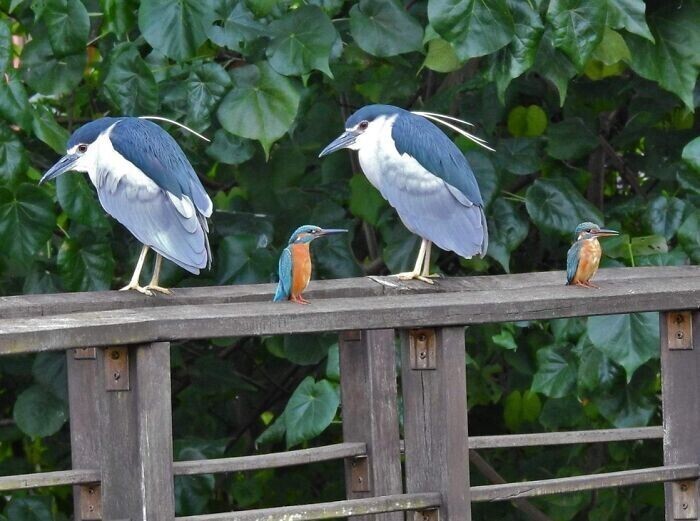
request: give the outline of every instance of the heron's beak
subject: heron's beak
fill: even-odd
[[[348,231],[347,229],[322,229],[319,235],[322,236],[336,234],[349,232]]]
[[[319,157],[322,157],[338,150],[341,149],[350,147],[356,140],[360,133],[356,131],[345,131],[337,138],[324,148],[319,155]]]
[[[608,229],[601,229],[599,230],[593,230],[593,235],[599,237],[615,236],[619,235],[619,232],[614,230]]]
[[[55,178],[68,171],[72,170],[76,162],[81,156],[78,154],[68,154],[64,156],[49,169],[40,180],[38,184],[42,184],[45,182]]]

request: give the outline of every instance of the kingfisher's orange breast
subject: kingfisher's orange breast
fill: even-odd
[[[311,275],[311,262],[309,250],[309,243],[304,243],[300,244],[295,244],[291,246],[292,260],[292,273],[291,296],[296,298],[305,290],[309,283]]]
[[[597,270],[599,265],[602,253],[602,249],[599,242],[596,238],[584,240],[580,252],[580,257],[577,270],[572,282],[575,283],[580,281],[587,282],[593,277]]]

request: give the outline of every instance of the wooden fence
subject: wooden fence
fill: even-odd
[[[700,306],[700,269],[692,267],[602,270],[597,280],[602,289],[588,290],[563,286],[563,272],[443,279],[433,287],[417,282],[391,288],[363,278],[312,283],[309,306],[271,303],[272,285],[181,289],[173,297],[148,297],[117,292],[0,297],[0,355],[60,350],[67,351],[73,470],[0,478],[0,491],[74,484],[75,520],[185,521],[306,520],[356,516],[365,521],[433,520],[469,521],[472,501],[511,501],[517,509],[532,508],[523,498],[568,492],[660,482],[666,482],[666,520],[698,519],[698,481],[700,466],[700,339],[692,334]],[[468,437],[464,326],[472,324],[649,311],[660,311],[663,427],[479,437]],[[344,443],[324,447],[245,457],[173,462],[169,342],[200,338],[316,332],[339,331]],[[298,465],[336,459],[345,460],[346,501],[175,518],[172,476],[220,473]],[[505,483],[469,487],[469,462],[483,468],[477,449],[603,442],[663,438],[664,466],[551,480]],[[400,343],[404,428],[400,439],[395,351],[396,334]]]

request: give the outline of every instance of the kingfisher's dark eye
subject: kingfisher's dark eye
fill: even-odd
[[[370,123],[366,120],[364,120],[360,122],[358,128],[361,130],[366,130],[369,124]]]
[[[592,231],[592,229],[588,228],[590,229],[584,230],[588,233],[591,233]]]
[[[77,149],[79,153],[84,153],[87,151],[88,147],[86,144],[80,144]]]

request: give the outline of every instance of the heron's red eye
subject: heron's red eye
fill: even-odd
[[[364,120],[359,123],[359,129],[362,130],[366,130],[369,124],[370,123],[366,120]]]
[[[79,151],[77,152],[83,153],[87,151],[88,147],[86,144],[79,144],[77,150]]]

